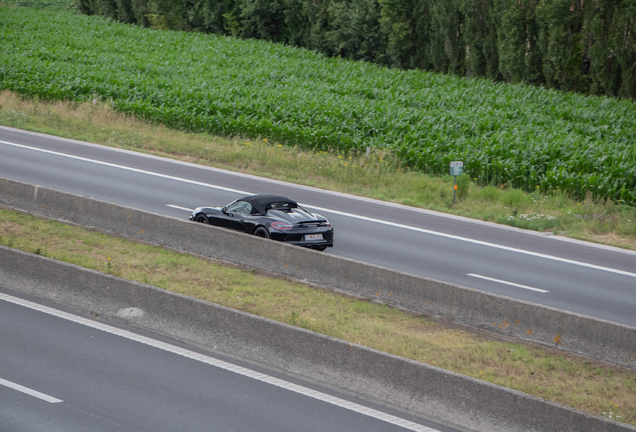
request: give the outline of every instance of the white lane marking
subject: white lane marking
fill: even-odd
[[[97,322],[36,303],[5,294],[0,292],[0,299],[5,301],[38,311],[79,324],[115,335],[210,365],[291,391],[374,418],[417,432],[440,432],[439,430],[420,425],[404,419],[332,396],[258,372],[182,348],[178,347],[121,329]]]
[[[434,231],[387,221],[381,220],[359,215],[324,208],[306,204],[302,204],[302,206],[322,211],[376,223],[428,234],[451,239],[480,245],[493,248],[532,256],[575,265],[632,277],[636,277],[636,273],[633,273],[625,271],[592,264],[540,253],[530,251],[482,241]]]
[[[0,384],[7,387],[29,395],[40,399],[50,403],[57,403],[64,402],[61,400],[45,394],[23,386],[4,379],[0,378]]]
[[[343,216],[409,230],[489,247],[532,256],[575,265],[636,278],[636,273],[629,272],[611,268],[549,255],[477,240],[406,225],[339,211],[310,205],[302,204],[302,206]],[[254,195],[254,193],[224,187],[167,175],[120,165],[42,149],[0,140],[0,143],[8,145],[74,159],[97,164],[168,179],[210,188],[237,193],[244,195]]]
[[[504,284],[521,288],[538,292],[543,293],[549,293],[549,291],[531,287],[511,282],[501,280],[484,276],[475,274],[468,274],[466,275],[470,276],[503,284]]]
[[[96,164],[116,168],[148,175],[182,182],[199,186],[211,188],[246,195],[254,195],[253,193],[225,187],[210,184],[182,178],[158,173],[111,163],[96,160],[48,150],[23,145],[0,140],[0,143],[12,146],[41,152],[54,155]]]
[[[190,211],[191,212],[195,210],[193,209],[187,208],[175,205],[167,204],[165,205],[168,207],[169,207],[186,211]]]

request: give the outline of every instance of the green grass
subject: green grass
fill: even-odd
[[[41,99],[87,101],[104,100],[117,110],[187,131],[216,133],[224,136],[265,137],[273,141],[309,149],[340,151],[348,156],[363,154],[367,146],[390,155],[396,164],[436,175],[447,173],[450,160],[464,160],[467,173],[481,185],[507,185],[548,194],[559,190],[581,199],[598,197],[635,204],[636,198],[636,109],[631,101],[560,93],[530,86],[498,84],[482,79],[468,79],[422,72],[388,69],[365,63],[325,57],[310,51],[253,40],[241,40],[200,34],[146,29],[64,11],[43,11],[32,8],[2,7],[0,11],[0,87]]]
[[[132,150],[145,152],[201,164],[343,192],[539,231],[547,231],[576,238],[636,249],[636,208],[611,202],[595,201],[589,197],[582,201],[572,200],[560,191],[527,193],[507,186],[479,186],[467,176],[459,178],[458,202],[452,206],[453,180],[449,175],[433,176],[399,167],[399,162],[389,153],[375,150],[368,158],[365,154],[347,156],[337,152],[307,151],[298,147],[285,146],[269,140],[251,140],[240,138],[226,138],[205,134],[186,133],[147,123],[116,112],[106,104],[53,102],[49,103],[20,98],[10,92],[0,93],[0,124]]]
[[[159,287],[356,343],[521,391],[596,414],[619,413],[621,421],[636,425],[636,372],[528,344],[503,342],[481,333],[475,333],[401,312],[386,306],[337,295],[283,279],[270,277],[154,246],[145,245],[48,220],[0,209],[0,244]]]

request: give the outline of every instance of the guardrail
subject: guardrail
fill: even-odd
[[[11,180],[3,178],[0,182],[0,205],[41,216],[55,219],[209,257],[221,261],[250,267],[291,278],[418,313],[450,320],[456,323],[474,327],[615,364],[636,370],[636,328],[488,293],[356,261],[218,228],[142,211],[93,199]]]
[[[219,353],[390,407],[465,431],[511,432],[532,431],[559,432],[636,432],[636,428],[479,380],[281,323],[157,288],[32,254],[0,246],[0,286],[25,294],[49,300],[103,318],[121,321]],[[123,313],[131,307],[138,309],[136,314]]]

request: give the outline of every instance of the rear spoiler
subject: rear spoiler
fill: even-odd
[[[310,220],[295,222],[295,224],[301,225],[305,224],[322,223],[327,222],[326,218],[321,220]]]

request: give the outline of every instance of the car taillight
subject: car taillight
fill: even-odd
[[[292,229],[293,226],[290,224],[285,223],[281,222],[273,222],[271,225],[271,227],[276,229],[283,230],[288,230]]]

